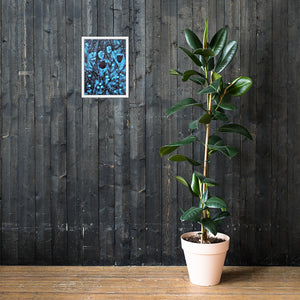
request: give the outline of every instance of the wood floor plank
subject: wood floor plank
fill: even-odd
[[[175,299],[192,298],[203,299],[235,299],[300,299],[300,268],[296,267],[224,267],[221,283],[214,287],[201,287],[191,284],[189,280],[186,267],[92,267],[18,266],[0,266],[0,299],[103,299]]]

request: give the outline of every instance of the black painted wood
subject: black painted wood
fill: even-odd
[[[300,265],[300,233],[298,196],[300,191],[299,123],[299,23],[300,5],[296,0],[249,1],[227,0],[198,1],[160,0],[149,1],[135,0],[63,0],[47,1],[39,0],[5,1],[0,2],[1,16],[1,103],[0,126],[1,133],[0,192],[0,264],[64,264],[75,265],[184,264],[179,241],[180,233],[193,229],[192,224],[179,222],[180,208],[188,208],[193,202],[187,191],[172,178],[175,174],[190,178],[192,168],[184,163],[175,164],[160,158],[158,151],[163,144],[176,141],[188,134],[187,124],[197,116],[196,109],[183,111],[166,119],[166,109],[183,98],[192,95],[197,98],[196,87],[168,74],[170,68],[184,69],[191,66],[191,62],[177,48],[185,45],[183,33],[187,26],[202,35],[205,18],[209,15],[209,35],[225,25],[229,28],[229,39],[238,39],[240,48],[235,59],[225,73],[226,78],[231,79],[240,75],[250,75],[255,83],[248,94],[236,100],[240,104],[232,119],[246,126],[254,136],[254,141],[250,142],[237,136],[228,136],[228,141],[241,148],[241,153],[230,162],[218,154],[209,171],[221,184],[215,192],[227,200],[232,216],[220,228],[232,237],[230,252],[225,263],[235,265]],[[129,98],[117,99],[81,99],[81,36],[129,36],[130,92]],[[197,146],[183,149],[183,153],[202,159],[203,147]]]

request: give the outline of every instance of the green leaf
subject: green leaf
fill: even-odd
[[[182,177],[180,176],[176,176],[175,179],[187,187],[190,187],[189,183]]]
[[[231,96],[230,94],[226,94],[223,99],[221,103],[220,102],[220,107],[223,109],[227,110],[231,110],[233,111],[237,109],[237,107],[235,105],[231,103]]]
[[[205,57],[214,57],[215,55],[215,54],[211,49],[205,48],[207,49],[199,48],[197,49],[192,53],[196,54],[201,55]]]
[[[179,141],[165,146],[161,147],[159,151],[161,156],[162,157],[174,151],[179,147],[185,145],[195,142],[197,139],[197,137],[192,135],[191,135]]]
[[[223,211],[219,213],[212,217],[212,219],[213,219],[215,223],[219,223],[229,216],[230,216],[230,213],[226,211]]]
[[[187,187],[188,187],[190,192],[193,196],[198,197],[198,195],[194,193],[192,189],[190,184],[182,177],[180,176],[176,176],[175,179]]]
[[[228,91],[230,95],[237,97],[242,95],[246,93],[251,88],[252,84],[252,80],[248,77],[246,77],[242,76],[237,79],[233,85],[228,88]]]
[[[191,81],[200,85],[204,85],[206,81],[204,78],[200,78],[190,77],[189,80],[191,80]]]
[[[176,104],[167,110],[167,116],[169,116],[178,111],[184,109],[188,107],[197,106],[198,106],[203,108],[203,104],[201,104],[196,101],[192,98],[186,98],[180,101]]]
[[[196,120],[189,123],[189,129],[193,130],[198,128],[199,120]]]
[[[217,132],[224,132],[237,133],[242,135],[246,137],[251,140],[253,139],[251,135],[248,130],[244,127],[238,124],[226,124],[218,128]]]
[[[171,156],[168,160],[172,161],[176,161],[178,162],[183,161],[187,161],[191,164],[195,166],[200,166],[202,165],[198,162],[183,155],[176,154],[176,155]]]
[[[180,218],[181,221],[187,221],[196,222],[200,222],[203,209],[198,207],[192,207],[185,211]]]
[[[213,114],[213,119],[216,120],[220,120],[225,122],[228,121],[228,118],[224,112],[219,111],[215,111]]]
[[[169,72],[170,76],[171,75],[181,76],[182,74],[182,73],[176,70],[172,69],[170,69]]]
[[[229,158],[231,158],[235,156],[238,152],[238,151],[235,147],[227,145],[226,148],[228,155]]]
[[[217,227],[215,222],[210,218],[203,218],[201,221],[201,222],[204,227],[205,228],[214,235],[218,234],[217,233]]]
[[[227,28],[221,28],[213,37],[210,43],[210,46],[213,51],[214,51],[216,57],[219,53],[220,53],[225,45],[227,38]]]
[[[192,174],[195,174],[197,176],[201,183],[205,183],[209,186],[213,186],[220,185],[217,182],[210,178],[206,177],[202,174],[196,171]]]
[[[201,67],[202,65],[200,61],[193,53],[186,49],[182,47],[178,47],[187,54],[193,61],[197,66]]]
[[[191,186],[192,190],[195,194],[200,195],[200,190],[199,181],[197,176],[194,172],[192,176]]]
[[[206,189],[202,197],[202,202],[205,203],[206,203],[206,202],[208,199],[208,189]]]
[[[212,218],[217,226],[219,226],[223,221],[225,219],[230,216],[230,213],[226,211],[221,211],[221,212],[212,217]]]
[[[223,208],[227,209],[227,205],[224,200],[218,197],[214,196],[210,198],[206,201],[205,205],[210,208]]]
[[[214,66],[214,58],[212,57],[208,60],[207,67],[207,71],[209,71],[213,70]]]
[[[202,115],[199,120],[199,123],[205,124],[209,124],[212,118],[213,117],[209,114],[207,113],[203,115]]]
[[[208,26],[208,18],[207,16],[205,23],[205,28],[203,38],[203,48],[207,48],[207,42]]]
[[[220,78],[221,77],[223,77],[221,75],[215,72],[213,72],[212,77],[213,82],[214,81]]]
[[[198,48],[202,48],[202,44],[201,42],[195,33],[189,29],[185,29],[184,34],[185,32],[185,37],[188,44],[193,50]]]
[[[218,89],[219,89],[221,83],[222,77],[219,78],[212,82],[212,84],[211,84],[205,88],[199,91],[197,91],[197,94],[203,94],[218,93]]]
[[[192,75],[199,75],[199,76],[203,77],[205,76],[200,73],[196,71],[192,70],[189,70],[185,71],[182,75],[182,81],[184,81],[184,82],[188,80]],[[204,81],[205,83],[205,78]]]
[[[233,157],[238,153],[237,149],[231,146],[225,144],[223,140],[219,137],[215,135],[209,137],[208,146],[208,147],[210,150],[214,150],[212,153],[219,151],[227,157],[231,159]]]
[[[219,73],[224,70],[227,66],[232,60],[237,50],[238,46],[236,41],[231,41],[227,43],[227,44],[224,48],[220,57],[216,65],[215,72]]]

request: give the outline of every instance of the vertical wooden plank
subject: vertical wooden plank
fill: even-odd
[[[68,243],[68,256],[69,264],[77,265],[82,264],[83,250],[82,221],[82,213],[81,204],[84,199],[82,180],[83,172],[82,173],[83,158],[86,154],[83,151],[83,113],[81,93],[81,25],[84,18],[81,13],[82,9],[81,2],[76,0],[66,1],[66,6],[67,50],[67,81],[66,85],[67,93],[67,155],[66,159],[67,175],[67,182],[66,189],[68,213],[68,225],[67,229]]]
[[[3,117],[3,112],[2,91],[2,80],[0,80],[0,91],[1,95],[0,100],[0,264],[2,264],[2,213],[2,204],[3,198],[2,192],[3,178],[2,165],[3,161],[2,159],[2,155],[3,125],[3,121],[2,123]],[[2,78],[2,41],[0,41],[0,78]],[[0,15],[2,18],[2,1],[0,1]],[[0,21],[0,31],[2,35],[2,24]]]
[[[128,99],[124,98],[118,98],[113,100],[115,105],[114,108],[115,132],[115,264],[120,265],[129,264],[130,252],[129,233],[130,235],[129,220],[130,186],[130,140],[129,129],[130,125],[129,116],[129,108]],[[129,8],[128,1],[122,0],[114,0],[114,36],[129,36]],[[129,93],[129,97],[131,97],[131,87],[130,85]],[[130,70],[132,67],[132,63],[130,62]],[[128,44],[132,44],[130,40]]]
[[[177,69],[177,3],[162,1],[161,4],[161,15],[162,19],[161,34],[161,50],[164,54],[165,59],[161,66],[161,86],[162,92],[161,96],[162,100],[162,115],[165,116],[167,109],[177,102],[177,78],[173,78],[176,76],[169,76],[169,71],[170,67]],[[169,161],[164,157],[162,160],[162,263],[166,265],[173,264],[176,256],[177,238],[177,216],[178,212],[177,199],[177,184],[174,178],[177,174],[177,167],[174,163]],[[162,145],[177,141],[179,138],[177,134],[177,121],[175,117],[167,119],[163,117],[162,122]]]
[[[99,254],[99,216],[98,189],[98,168],[99,164],[98,157],[98,102],[94,99],[84,99],[83,104],[82,139],[83,143],[82,150],[83,157],[82,158],[82,204],[83,226],[82,230],[83,234],[83,265],[94,265],[99,264],[100,255]],[[97,1],[93,0],[82,2],[82,16],[84,20],[82,30],[83,36],[97,36]]]
[[[248,143],[250,142],[237,135],[229,135],[224,136],[228,144],[235,146],[239,150],[239,154],[231,160],[225,159],[227,161],[223,164],[222,181],[223,195],[229,207],[229,211],[231,215],[229,219],[224,222],[223,230],[231,236],[231,244],[227,259],[227,264],[234,264],[240,262],[241,249],[240,251],[241,243],[246,240],[246,236],[241,240],[240,238],[242,230],[241,225],[244,223],[240,221],[241,213],[245,215],[243,203],[247,203],[245,197],[241,195],[240,185],[242,181],[241,171],[243,158],[243,153],[244,147],[242,143]],[[228,29],[228,41],[235,40],[238,42],[239,49],[236,54],[232,63],[227,68],[224,74],[228,82],[239,76],[244,72],[249,77],[249,62],[247,59],[249,49],[250,41],[248,41],[249,33],[248,27],[251,22],[251,15],[253,14],[252,5],[249,6],[249,10],[243,6],[243,2],[238,4],[234,1],[225,1],[225,18]],[[241,124],[249,128],[249,116],[241,118],[244,104],[247,107],[247,96],[243,96],[246,98],[232,100],[237,102],[238,109],[234,112],[230,111],[228,115],[231,122]],[[242,12],[244,16],[244,23],[239,19]],[[246,65],[242,67],[242,58]],[[245,33],[248,39],[243,39]],[[250,149],[248,144],[244,149]]]
[[[288,163],[287,158],[288,154],[287,150],[288,138],[287,124],[288,124],[287,108],[289,104],[287,90],[287,84],[289,79],[286,72],[283,72],[287,65],[286,37],[287,35],[286,29],[288,24],[288,13],[287,1],[273,0],[273,7],[272,21],[273,31],[273,77],[272,112],[272,185],[272,219],[269,220],[273,223],[272,234],[272,260],[278,264],[286,264],[288,261],[288,239],[289,231],[287,226],[289,217],[288,214],[288,206],[285,202],[288,197],[288,175]],[[261,218],[265,217],[262,214]]]
[[[299,16],[300,12],[300,3],[297,1],[290,1],[288,3],[288,33],[287,37],[288,45],[288,59],[287,66],[289,66],[287,76],[288,74],[288,83],[287,81],[288,94],[287,99],[289,104],[288,105],[288,204],[287,202],[289,216],[288,221],[288,230],[289,238],[288,251],[289,249],[288,265],[300,266],[300,228],[299,224],[300,208],[298,204],[298,199],[300,192],[300,155],[299,151],[300,147],[300,122],[299,118],[300,112],[300,96],[298,90],[300,80],[299,76],[300,62],[299,56],[300,46],[299,34],[300,22]]]
[[[161,75],[160,70],[162,61],[161,56],[160,42],[161,38],[161,1],[157,0],[154,2],[150,1],[146,1],[146,14],[145,41],[146,45],[145,54],[145,62],[146,66],[145,83],[146,115],[146,243],[146,252],[145,263],[150,264],[156,264],[161,262],[161,234],[162,230],[161,223],[161,160],[159,154],[159,149],[162,145],[161,140],[161,130],[162,118],[165,118],[165,112],[161,112],[161,105],[162,101],[161,92]]]
[[[50,92],[50,47],[50,10],[49,3],[41,0],[34,2],[34,53],[35,105],[35,112],[36,132],[35,136],[36,152],[36,204],[35,208],[36,214],[36,264],[51,264],[52,260],[51,237],[52,239],[51,209],[51,177],[50,164],[51,142],[50,111],[51,113]],[[40,50],[42,47],[43,51]]]
[[[130,174],[131,186],[130,197],[130,251],[130,264],[136,265],[142,264],[145,258],[145,192],[146,188],[145,183],[145,45],[145,1],[134,1],[130,0],[130,23],[132,27],[130,34],[131,47],[130,47],[132,71],[130,77],[133,84],[132,92],[130,96]]]
[[[115,258],[114,252],[115,250],[115,236],[114,232],[115,226],[115,216],[114,212],[115,202],[114,191],[115,183],[114,178],[115,166],[114,145],[115,141],[114,134],[114,99],[108,99],[99,102],[99,184],[99,230],[100,252],[100,265],[110,265],[114,264]],[[99,36],[114,36],[114,0],[104,1],[106,0],[100,0],[98,4],[98,32]]]
[[[65,1],[60,0],[55,2],[50,2],[50,15],[51,21],[50,41],[51,45],[50,62],[50,69],[51,73],[50,84],[51,106],[51,196],[51,212],[52,234],[52,246],[53,264],[64,264],[67,260],[67,233],[66,229],[67,221],[66,182],[66,92],[66,36]]]
[[[185,38],[184,30],[187,28],[192,29],[193,23],[193,1],[181,2],[183,1],[177,1],[177,9],[178,13],[177,17],[178,21],[178,46],[186,47],[188,48]],[[188,125],[193,119],[192,109],[188,108],[176,113],[178,132],[178,139],[182,139],[191,134]],[[177,211],[177,226],[178,230],[176,234],[177,241],[176,258],[176,264],[184,264],[184,256],[181,248],[180,239],[180,235],[193,230],[193,224],[190,222],[180,222],[180,211]],[[178,210],[183,209],[185,210],[189,208],[193,205],[193,200],[187,188],[181,184],[178,184],[177,190],[178,206]],[[178,101],[192,96],[192,85],[190,81],[186,82],[182,82],[181,79],[178,79],[178,87],[177,89]],[[177,53],[178,69],[183,72],[183,71],[195,68],[189,57],[184,54],[181,50],[177,48]],[[193,170],[192,166],[186,162],[179,162],[177,165],[177,175],[181,176],[190,182],[192,176]],[[180,149],[179,153],[189,157],[193,156],[193,146],[185,146]],[[170,64],[169,68],[174,68],[174,66]],[[175,180],[172,177],[171,180]]]
[[[257,124],[257,114],[261,107],[263,112],[263,105],[256,105],[257,88],[259,85],[258,80],[262,80],[263,83],[266,79],[266,73],[260,72],[265,76],[261,78],[257,77],[257,64],[253,63],[258,58],[254,49],[259,47],[261,42],[257,37],[257,26],[260,26],[260,14],[256,6],[255,2],[244,1],[241,5],[240,10],[240,67],[240,73],[235,75],[249,76],[253,81],[253,86],[247,94],[242,96],[240,100],[240,123],[248,129],[252,135],[255,141],[251,141],[241,138],[240,171],[241,180],[240,181],[240,197],[235,199],[233,205],[237,202],[239,203],[239,217],[237,226],[239,233],[235,236],[238,240],[236,247],[240,253],[232,263],[241,264],[248,264],[256,259],[257,240],[255,236],[257,232],[255,224],[260,222],[256,218],[256,214],[260,212],[255,203],[261,203],[263,197],[269,197],[264,192],[263,187],[258,183],[256,178],[262,171],[258,166],[267,164],[267,160],[263,162],[266,157],[262,158],[257,154],[261,151],[262,155],[267,155],[267,146],[263,149],[257,150],[261,141],[260,134],[266,139],[264,131],[260,127],[268,124]],[[257,189],[261,189],[260,199],[257,198]],[[266,9],[261,18],[265,18]],[[264,178],[268,176],[266,171]],[[256,245],[254,248],[248,245]],[[260,96],[258,102],[262,101]],[[235,227],[231,228],[234,232]]]
[[[2,139],[2,158],[3,162],[2,167],[3,181],[2,188],[3,186],[2,195],[3,199],[2,210],[2,264],[18,264],[18,221],[17,217],[18,213],[18,143],[19,136],[18,119],[18,109],[19,105],[18,92],[18,65],[17,28],[17,5],[16,1],[6,1],[2,3],[2,58],[2,70],[3,76],[1,77],[2,85],[2,114],[3,118]]]
[[[32,264],[35,259],[35,166],[35,126],[34,95],[34,81],[33,70],[34,66],[33,59],[33,1],[27,1],[22,3],[18,3],[17,35],[18,63],[18,83],[19,87],[18,96],[19,100],[18,115],[19,134],[18,147],[18,164],[17,175],[19,188],[18,191],[18,250],[18,264]]]
[[[256,73],[256,77],[254,81],[254,88],[256,87],[257,94],[256,97],[256,155],[256,172],[251,177],[255,177],[255,181],[256,191],[249,202],[255,203],[255,211],[252,215],[252,220],[248,223],[257,225],[257,227],[252,225],[250,228],[251,239],[248,243],[254,243],[255,241],[263,239],[267,245],[271,245],[271,215],[272,195],[270,187],[272,186],[272,163],[271,159],[272,133],[272,106],[270,100],[272,97],[272,91],[273,85],[271,80],[269,80],[273,70],[272,34],[272,3],[264,1],[257,1],[257,5],[256,9],[257,13],[256,20],[257,24],[256,29],[256,39],[257,43],[256,48],[257,54]],[[267,265],[271,263],[271,254],[274,249],[269,249],[264,245],[256,244],[253,255],[248,254],[248,263],[252,264]],[[249,210],[253,206],[249,203]],[[253,92],[253,88],[250,90]]]

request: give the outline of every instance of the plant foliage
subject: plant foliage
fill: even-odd
[[[168,155],[183,146],[194,143],[201,143],[204,147],[204,154],[203,162],[199,162],[186,156],[178,154],[174,154],[168,158],[171,161],[182,162],[187,162],[196,167],[201,167],[201,172],[194,170],[190,183],[181,176],[176,176],[175,179],[182,184],[185,185],[193,196],[199,198],[199,203],[198,207],[192,207],[182,212],[181,221],[189,221],[201,224],[202,236],[203,243],[207,238],[207,231],[211,232],[213,235],[217,235],[217,227],[229,214],[225,200],[209,193],[209,187],[219,185],[216,181],[208,177],[209,171],[209,165],[212,155],[218,152],[230,159],[236,155],[238,151],[235,147],[226,143],[223,138],[229,133],[238,134],[252,140],[250,132],[242,125],[229,122],[228,113],[237,109],[236,105],[232,103],[232,97],[239,97],[245,94],[249,90],[252,85],[252,81],[249,77],[241,76],[234,79],[227,83],[220,73],[226,69],[233,59],[238,49],[238,45],[236,41],[227,41],[227,37],[228,33],[227,28],[222,28],[215,33],[209,43],[208,39],[208,19],[206,19],[202,42],[194,32],[189,29],[185,29],[185,36],[187,44],[190,48],[179,47],[183,52],[183,54],[188,56],[194,64],[194,68],[182,72],[177,70],[171,69],[169,74],[181,77],[182,82],[191,81],[198,85],[197,95],[199,95],[199,99],[195,99],[190,97],[183,99],[167,110],[167,117],[181,110],[193,107],[199,112],[199,117],[189,123],[189,129],[193,131],[204,129],[205,133],[205,141],[199,140],[195,132],[181,140],[160,148],[160,153],[161,157]],[[210,126],[211,122],[216,122],[215,130],[211,133]],[[220,210],[212,216],[210,210]]]

